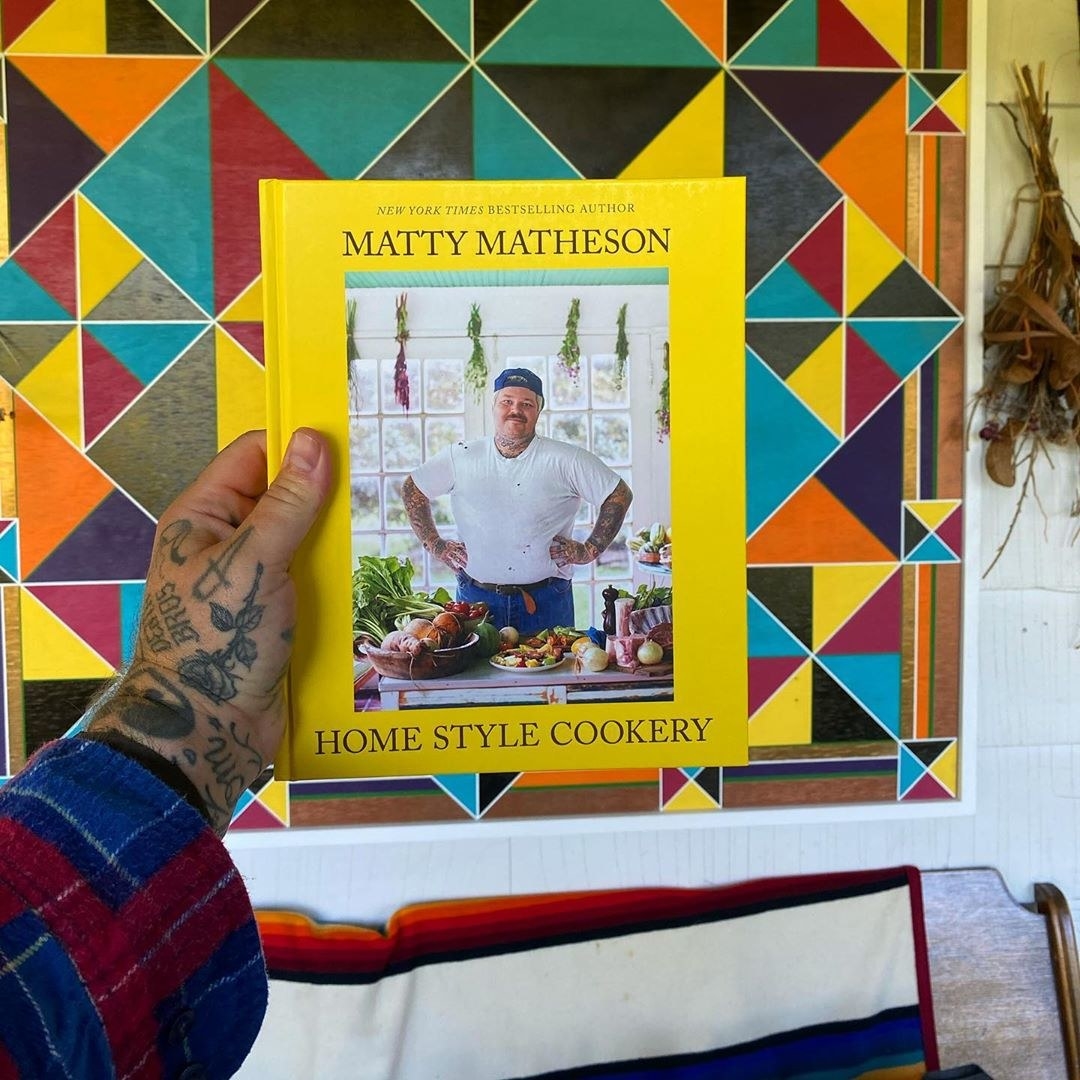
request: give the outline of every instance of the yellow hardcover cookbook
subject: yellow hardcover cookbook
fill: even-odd
[[[725,765],[747,761],[743,294],[744,188],[740,178],[666,181],[262,181],[261,199],[270,465],[275,469],[291,431],[304,424],[326,432],[333,448],[337,481],[326,511],[293,563],[300,608],[289,686],[290,726],[276,772],[281,779]]]

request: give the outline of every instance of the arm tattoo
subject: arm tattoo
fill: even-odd
[[[597,555],[608,547],[621,527],[632,500],[632,491],[622,479],[600,506],[595,525],[585,544],[594,547]]]
[[[429,550],[440,538],[433,516],[430,502],[415,484],[410,475],[403,482],[401,488],[402,499],[411,527],[425,549]]]
[[[120,721],[134,733],[164,739],[184,739],[195,731],[195,715],[191,702],[183,692],[155,668],[136,666],[129,672],[132,680],[150,679],[151,684],[130,695],[125,694],[112,701],[106,696],[101,703],[115,704]]]
[[[264,764],[261,756],[251,744],[250,738],[241,738],[237,731],[235,722],[230,723],[227,730],[217,717],[209,717],[209,724],[213,731],[208,740],[209,748],[203,756],[210,768],[212,780],[204,783],[201,793],[218,831],[222,836],[227,828],[240,795],[263,770]]]

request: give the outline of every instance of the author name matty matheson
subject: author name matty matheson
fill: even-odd
[[[596,744],[616,745],[681,743],[698,744],[705,742],[712,717],[585,720],[559,720],[544,726],[539,721],[448,723],[436,724],[432,731],[431,750],[478,750],[540,747],[546,742],[559,747],[590,746]],[[374,726],[340,729],[319,729],[314,732],[316,756],[325,755],[420,751],[426,749],[423,729],[416,725],[396,724],[384,727]]]
[[[607,227],[603,228],[545,228],[476,230],[426,229],[366,230],[356,233],[350,230],[342,230],[344,257],[431,256],[532,256],[641,254],[668,253],[670,243],[670,228]]]

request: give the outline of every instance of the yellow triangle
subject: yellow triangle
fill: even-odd
[[[954,741],[933,763],[928,771],[936,778],[953,794],[957,794],[957,768],[958,760],[957,743]]]
[[[896,570],[896,566],[888,564],[867,564],[863,565],[824,565],[813,568],[812,593],[813,597],[812,648],[816,650],[826,643],[848,619]]]
[[[961,131],[966,131],[967,123],[968,90],[966,75],[961,75],[945,92],[936,103]]]
[[[89,202],[81,194],[77,199],[79,278],[79,297],[80,315],[84,316],[92,311],[144,258],[125,236]]]
[[[711,797],[698,786],[692,782],[688,782],[663,808],[664,811],[688,811],[717,810],[718,804]]]
[[[906,66],[908,41],[907,12],[907,4],[885,3],[880,0],[844,0],[844,4],[900,66]]]
[[[220,322],[259,322],[263,321],[262,284],[261,275],[235,300],[226,309],[219,317]]]
[[[256,797],[258,801],[285,824],[289,823],[288,810],[288,799],[289,787],[287,783],[275,780],[271,780],[268,784],[259,791]]]
[[[839,437],[843,436],[844,385],[843,347],[844,337],[842,327],[838,327],[796,369],[786,381],[787,385],[815,414],[827,426]]]
[[[939,500],[909,501],[904,504],[908,510],[913,513],[915,517],[933,531],[960,505],[960,500],[943,499]]]
[[[26,590],[20,588],[20,610],[23,677],[28,680],[94,678],[106,678],[113,674],[113,667],[80,638],[51,611]]]
[[[812,735],[811,717],[813,664],[808,660],[796,672],[751,718],[748,725],[748,742],[751,747],[801,745],[810,744]]]
[[[722,176],[724,169],[724,78],[719,74],[646,146],[621,174],[623,178],[640,179],[694,178],[705,176]],[[708,138],[702,138],[702,132],[709,132]]]
[[[105,0],[55,0],[19,37],[7,50],[17,54],[84,55],[104,55],[107,50]]]
[[[75,445],[81,448],[83,429],[78,330],[73,329],[18,384],[18,390],[34,407]]]
[[[266,427],[265,372],[262,366],[248,355],[225,331],[218,327],[215,331],[216,355],[217,429],[219,449],[246,431]]]
[[[845,314],[851,314],[903,260],[903,255],[870,219],[851,200],[847,200],[847,224],[845,236]]]

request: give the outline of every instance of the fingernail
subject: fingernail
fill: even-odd
[[[307,473],[312,471],[318,463],[321,452],[321,444],[308,432],[300,428],[293,435],[288,445],[285,456],[284,464],[298,471]]]

